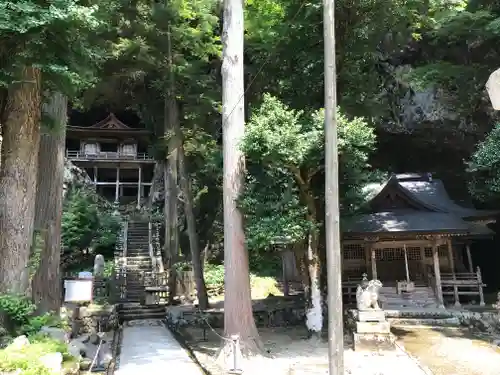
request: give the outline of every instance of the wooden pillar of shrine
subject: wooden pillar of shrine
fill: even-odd
[[[97,193],[98,181],[98,170],[97,166],[95,166],[93,167],[94,171],[94,186]]]
[[[439,307],[444,308],[444,300],[442,290],[442,286],[440,269],[439,258],[438,246],[436,242],[432,243],[433,263],[435,276],[435,280],[436,296],[438,300]]]
[[[120,178],[120,169],[121,168],[117,167],[116,172],[117,172],[116,177],[115,194],[115,203],[118,203],[119,201],[119,196]]]
[[[469,272],[474,273],[474,267],[471,255],[470,244],[468,243],[464,246],[466,246],[466,252],[468,263]]]
[[[452,240],[449,238],[447,241],[448,255],[449,265],[452,275],[452,279],[454,283],[454,287],[453,285],[454,292],[455,306],[459,307],[461,305],[459,300],[458,287],[456,284],[456,278],[453,249]]]
[[[138,182],[137,201],[137,207],[138,211],[141,207],[142,191],[142,170],[141,166],[139,166],[138,173]]]
[[[428,269],[426,261],[425,248],[425,246],[421,246],[419,247],[420,251],[420,260],[421,262],[422,272],[424,279],[423,281],[426,283],[428,282]]]
[[[368,275],[370,271],[371,267],[371,262],[372,264],[371,257],[372,244],[371,242],[367,242],[364,247],[365,257],[365,264],[366,274]]]
[[[371,263],[372,279],[377,280],[378,278],[377,272],[376,257],[376,248],[372,246],[371,249]]]

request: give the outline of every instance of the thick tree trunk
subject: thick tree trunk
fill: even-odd
[[[317,230],[312,230],[308,237],[307,254],[308,272],[310,279],[309,292],[307,296],[309,306],[306,313],[306,324],[311,338],[320,339],[323,323],[323,300],[321,292],[320,283],[321,271],[318,250],[318,235]]]
[[[223,195],[224,217],[224,250],[225,284],[224,315],[225,336],[239,335],[243,352],[247,355],[261,353],[262,345],[253,316],[250,285],[248,253],[245,244],[242,216],[237,206],[237,201],[243,184],[245,163],[244,156],[239,147],[244,135],[244,87],[243,64],[244,20],[243,0],[224,0],[223,33],[222,95],[223,152]],[[226,348],[222,352],[227,353],[230,346],[225,342]]]
[[[309,181],[311,179],[304,178],[299,168],[291,168],[300,193],[301,203],[307,207],[307,212],[306,217],[312,228],[308,234],[307,243],[306,257],[309,279],[309,287],[304,291],[307,298],[306,324],[311,338],[320,338],[323,324],[323,297],[321,291],[321,263],[318,245],[319,241],[319,236],[318,229],[314,227],[318,224],[316,204]]]
[[[60,264],[61,232],[61,223],[63,200],[65,141],[67,118],[67,98],[60,93],[54,93],[44,107],[44,112],[54,120],[55,128],[45,131],[40,138],[38,183],[35,216],[35,229],[41,232],[44,238],[39,265],[32,282],[32,293],[33,301],[37,306],[38,312],[42,314],[51,311],[59,312],[61,297]]]
[[[169,304],[173,303],[174,298],[176,294],[176,284],[177,275],[175,267],[179,250],[178,210],[178,153],[174,138],[170,136],[172,132],[172,122],[176,120],[172,117],[175,115],[169,108],[169,101],[165,98],[165,136],[169,137],[167,152],[168,154],[165,163],[164,182],[165,188],[164,214],[165,218],[165,245],[164,252],[169,274],[168,280],[169,295],[168,293]]]
[[[196,285],[199,308],[203,310],[208,308],[209,303],[203,272],[203,268],[198,236],[196,229],[196,223],[193,205],[193,199],[187,171],[183,146],[181,131],[177,121],[175,124],[175,137],[177,138],[179,162],[180,181],[184,199],[184,209],[186,217],[188,234],[189,238],[191,257]]]
[[[9,88],[5,107],[1,118],[3,142],[1,151],[0,186],[0,293],[10,292],[17,293],[25,293],[28,288],[29,273],[28,264],[33,235],[38,161],[38,153],[40,132],[41,98],[41,73],[37,68],[27,67],[22,70],[21,82],[14,84]]]

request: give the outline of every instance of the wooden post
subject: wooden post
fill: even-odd
[[[337,107],[336,55],[335,32],[335,0],[323,0],[324,55],[324,99],[325,117],[324,121],[325,139],[325,218],[326,245],[328,299],[328,342],[329,374],[344,374],[344,331],[343,318],[344,312],[342,304],[342,285],[341,254],[340,231],[339,224],[340,220],[339,197],[339,175],[338,144],[336,111]]]
[[[97,188],[98,184],[97,186],[98,178],[98,167],[96,166],[94,166],[94,183],[96,192],[97,192]]]
[[[408,262],[408,258],[406,245],[403,246],[404,255],[405,265],[406,276],[406,280],[409,284],[410,280],[409,267]]]
[[[115,193],[115,203],[118,203],[119,201],[119,195],[120,177],[120,169],[118,166],[116,170],[117,172],[116,178]]]
[[[123,251],[121,255],[122,259],[121,265],[122,264],[123,265],[120,274],[121,272],[120,278],[121,276],[122,282],[120,283],[121,287],[121,289],[120,296],[123,300],[126,296],[127,287],[126,289],[127,281],[127,277],[126,279],[127,271],[127,263],[128,241],[128,221],[124,221],[123,232]]]
[[[452,273],[452,277],[454,282],[454,287],[453,285],[454,292],[455,306],[457,307],[461,306],[459,299],[458,288],[456,284],[456,278],[454,260],[453,248],[451,239],[448,239],[447,244],[448,249],[448,253],[449,265]]]
[[[480,269],[478,265],[477,270],[477,277],[479,290],[480,302],[480,306],[485,306],[484,296],[483,287],[482,275]]]
[[[142,185],[141,187],[142,174],[142,170],[141,166],[139,166],[138,173],[138,183],[137,202],[137,208],[139,211],[141,207],[142,191],[141,193]]]
[[[424,279],[425,284],[428,280],[428,272],[426,260],[425,250],[425,246],[420,246],[420,252],[422,271]]]
[[[436,243],[434,243],[432,247],[433,257],[434,270],[435,276],[436,290],[436,294],[438,301],[439,306],[440,308],[444,308],[444,302],[442,290],[441,276],[440,272],[439,257],[438,247]]]
[[[474,272],[474,268],[472,259],[471,255],[470,244],[466,244],[466,251],[468,263],[469,269],[469,270],[472,274]]]
[[[284,296],[289,296],[289,282],[288,277],[287,260],[288,250],[286,250],[281,252],[282,265],[283,281],[283,290]]]
[[[371,250],[371,261],[372,279],[376,280],[377,279],[378,279],[376,263],[376,250],[377,249],[373,248]]]
[[[372,243],[366,243],[364,247],[365,257],[365,265],[366,273],[368,276],[369,271],[371,267],[371,255]]]

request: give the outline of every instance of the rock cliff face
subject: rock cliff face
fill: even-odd
[[[64,174],[64,194],[65,196],[67,191],[74,187],[92,187],[92,181],[86,172],[86,171],[78,167],[69,161],[70,160],[65,159]]]

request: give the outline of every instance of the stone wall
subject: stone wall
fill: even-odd
[[[257,327],[283,327],[288,326],[303,325],[305,321],[305,314],[304,303],[300,301],[290,301],[277,306],[254,306],[253,314]],[[191,326],[219,328],[224,328],[224,313],[223,309],[215,309],[203,311],[194,308],[190,306],[171,306],[166,309],[167,321],[168,325],[175,329],[187,326]]]
[[[118,317],[116,305],[96,305],[80,306],[68,304],[63,307],[63,312],[67,317],[70,322],[72,329],[72,335],[76,336],[84,334],[93,334],[99,331],[108,332],[117,328],[118,324]]]

